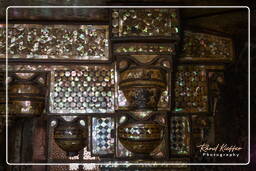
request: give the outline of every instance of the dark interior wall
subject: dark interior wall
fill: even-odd
[[[255,28],[256,18],[256,11],[254,10],[251,16],[251,20],[254,24],[251,28],[251,48],[250,46],[251,54],[251,60],[250,58],[251,66],[250,70],[251,76],[250,85],[251,91],[250,95],[251,101],[250,106],[251,104],[251,116],[250,122],[251,126],[251,162],[250,167],[251,169],[255,168],[256,164],[256,126],[255,128],[256,120],[256,98],[255,100],[256,95],[256,91],[255,87],[256,83],[256,44],[256,31],[255,33],[256,27]]]
[[[0,156],[0,164],[1,162],[0,167],[0,171],[4,171],[5,163],[5,157],[4,152],[6,148],[5,145],[5,132],[1,132],[0,135],[0,150],[2,154]]]

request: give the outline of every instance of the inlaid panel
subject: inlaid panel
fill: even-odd
[[[101,155],[112,154],[114,153],[114,138],[112,134],[113,134],[114,130],[114,119],[110,117],[104,117],[100,118],[94,117],[92,119],[92,150],[93,154]]]
[[[211,59],[215,59],[232,60],[233,56],[233,46],[232,39],[230,38],[212,35],[210,34],[198,33],[187,31],[185,31],[184,38],[184,43],[181,57],[183,58],[192,59],[190,58],[204,59],[208,58]]]
[[[186,155],[190,153],[190,126],[188,117],[184,117],[176,116],[175,117],[171,117],[170,124],[170,146],[171,154],[176,155]]]
[[[160,55],[170,55],[174,53],[175,51],[174,46],[170,44],[164,43],[126,43],[121,43],[117,44],[114,44],[114,53],[119,55],[122,54],[128,55],[126,54],[133,55],[147,54]]]
[[[170,36],[179,33],[177,11],[174,9],[158,9],[155,8],[151,9],[116,9],[112,10],[112,29],[113,37],[119,37],[140,36]]]
[[[206,70],[202,67],[197,67],[191,66],[193,67],[179,66],[176,74],[175,87],[174,92],[175,90],[175,112],[208,112],[208,96],[207,77]]]
[[[58,70],[51,72],[52,79],[51,83],[50,104],[49,109],[51,113],[56,113],[60,114],[71,113],[81,114],[84,113],[101,113],[114,112],[114,69],[109,66],[88,66],[81,69],[76,69]]]
[[[49,25],[27,24],[16,24],[12,25],[9,25],[8,32],[9,36],[8,37],[9,58],[17,58],[40,59],[55,59],[90,60],[109,60],[109,55],[108,26],[102,25],[95,26],[89,25]],[[1,54],[5,54],[5,32],[3,29],[3,25],[2,25],[0,36],[0,50]]]

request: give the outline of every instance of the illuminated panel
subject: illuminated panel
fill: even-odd
[[[50,104],[49,108],[51,113],[60,113],[64,114],[73,113],[109,113],[114,112],[114,69],[109,66],[88,66],[81,69],[76,69],[58,70],[51,72],[51,81]]]
[[[98,118],[94,117],[92,120],[92,150],[93,154],[97,154],[102,155],[114,153],[114,137],[112,137],[112,133],[114,132],[114,120],[110,117]]]
[[[16,24],[14,25],[9,25],[8,31],[9,33],[8,43],[9,53],[9,58],[17,58],[40,59],[56,59],[79,60],[109,60],[108,33],[108,26],[76,25],[47,25],[25,24]],[[0,51],[1,53],[5,52],[4,44],[5,40],[3,31],[1,31],[0,36]]]
[[[178,26],[179,24],[177,15],[177,11],[174,9],[114,9],[112,12],[112,32],[114,37],[118,37],[141,36],[170,36],[179,32]]]
[[[208,110],[208,95],[207,80],[206,71],[204,68],[196,67],[185,67],[181,66],[180,68],[179,66],[176,74],[175,87],[175,112],[207,112]]]

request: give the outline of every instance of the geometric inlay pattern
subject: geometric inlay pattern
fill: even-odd
[[[63,59],[70,60],[68,59],[83,60],[108,60],[109,57],[108,26],[103,25],[99,26],[85,25],[50,25],[28,24],[10,24],[8,30],[9,35],[8,40],[9,58],[17,58],[40,59]],[[5,55],[5,32],[3,28],[0,28],[0,53]],[[5,56],[1,55],[0,58]]]
[[[52,72],[52,77],[50,99],[50,113],[68,114],[69,113],[103,113],[114,112],[114,68],[107,66],[88,66],[82,69],[58,70]]]
[[[204,68],[194,67],[186,67],[180,66],[176,74],[175,89],[175,112],[187,112],[185,113],[192,112],[190,113],[197,112],[207,112],[208,110],[208,95],[207,80],[207,76],[206,71]]]
[[[179,155],[183,154],[189,154],[190,150],[190,132],[189,121],[187,117],[182,117],[178,116],[176,117],[171,117],[171,121],[170,123],[171,127],[170,134],[170,142],[171,154],[175,154]]]
[[[114,119],[110,117],[99,118],[97,117],[93,117],[92,120],[92,150],[93,154],[104,155],[114,153],[114,138],[112,135],[112,134],[114,130]]]

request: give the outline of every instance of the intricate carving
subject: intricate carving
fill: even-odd
[[[78,155],[78,152],[84,148],[87,144],[88,133],[87,128],[86,121],[82,119],[82,120],[77,118],[71,121],[66,121],[62,119],[58,119],[58,122],[56,126],[55,124],[54,135],[54,139],[58,146],[62,149],[67,152],[67,156],[74,156]]]
[[[133,87],[129,88],[125,88],[123,91],[127,100],[129,101],[129,107],[132,109],[156,109],[157,105],[161,95],[162,89],[145,87]]]
[[[118,63],[119,79],[119,87],[128,102],[128,108],[133,110],[127,113],[134,118],[130,121],[125,122],[118,126],[118,136],[119,140],[123,146],[136,155],[150,156],[154,155],[154,157],[162,157],[166,155],[166,152],[162,148],[167,145],[163,140],[164,136],[163,134],[165,125],[162,121],[162,117],[153,117],[154,111],[158,110],[159,101],[160,101],[162,93],[167,89],[168,81],[169,81],[168,77],[172,68],[170,58],[166,57],[160,57],[156,55],[148,58],[133,57],[120,57]]]
[[[151,152],[159,145],[163,138],[163,127],[157,123],[155,122],[142,122],[138,121],[136,122],[124,124],[118,127],[118,131],[119,139],[121,142],[128,150],[137,154],[148,154]]]
[[[37,80],[40,78],[43,79],[45,83],[47,79],[47,73],[27,72],[10,72],[9,75],[11,79],[10,80],[8,89],[9,107],[8,107],[10,116],[11,115],[20,116],[30,116],[41,115],[43,112],[45,103],[46,85],[44,82],[43,84]]]
[[[147,109],[156,110],[161,96],[163,92],[167,86],[167,77],[168,73],[166,69],[164,68],[162,63],[163,59],[156,59],[152,62],[156,65],[159,63],[159,66],[153,66],[151,64],[145,65],[135,65],[129,60],[130,63],[126,65],[127,66],[120,71],[120,76],[119,87],[123,92],[129,104],[129,109]],[[122,63],[125,60],[121,60]]]

